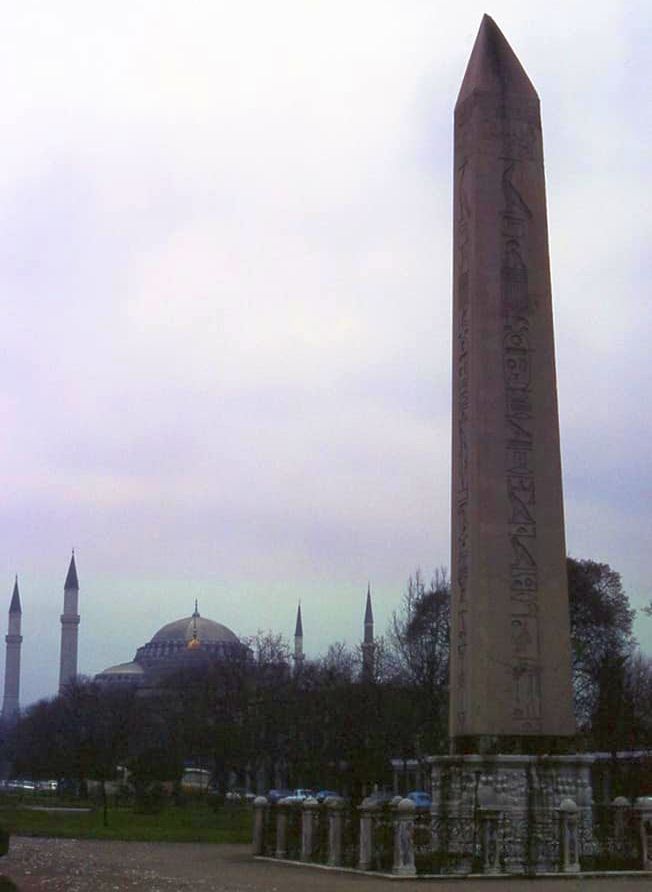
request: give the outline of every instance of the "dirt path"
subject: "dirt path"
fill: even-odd
[[[252,860],[249,846],[167,843],[140,843],[12,837],[9,855],[0,862],[0,872],[14,881],[21,892],[44,890],[72,892],[162,892],[194,890],[201,892],[343,892],[379,892],[404,888],[410,892],[480,892],[497,892],[505,887],[511,892],[532,889],[536,892],[606,892],[613,888],[621,892],[642,892],[650,889],[650,877],[552,880],[544,879],[533,881],[498,878],[492,881],[407,881],[407,888],[403,882]]]

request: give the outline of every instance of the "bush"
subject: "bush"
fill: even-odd
[[[138,814],[154,814],[160,812],[166,802],[166,797],[164,788],[162,783],[157,781],[146,785],[142,784],[135,785],[135,797],[134,812]]]

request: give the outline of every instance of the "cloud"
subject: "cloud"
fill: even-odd
[[[61,587],[71,545],[77,546],[82,587],[81,668],[91,673],[126,658],[164,622],[189,612],[196,593],[206,600],[205,612],[244,634],[266,626],[291,632],[297,597],[304,599],[308,651],[314,653],[334,639],[358,640],[367,578],[373,583],[379,629],[388,619],[409,573],[449,562],[451,109],[484,8],[469,1],[448,12],[429,2],[281,3],[115,3],[105,9],[81,3],[22,3],[6,16],[0,118],[9,137],[0,148],[0,253],[4,334],[0,402],[6,435],[0,448],[6,482],[0,519],[8,597],[15,570],[25,576],[24,702],[55,689]],[[650,329],[646,141],[651,113],[643,89],[649,69],[647,5],[569,2],[557,8],[503,2],[493,12],[538,87],[544,116],[568,541],[573,554],[610,561],[640,598],[649,585],[641,531],[649,527],[646,390],[650,367],[645,332]]]

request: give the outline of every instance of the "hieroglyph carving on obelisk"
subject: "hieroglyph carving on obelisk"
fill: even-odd
[[[453,595],[450,732],[455,750],[479,750],[517,742],[521,737],[560,738],[573,736],[568,603],[544,172],[538,94],[495,23],[485,15],[473,49],[455,109],[452,558]]]

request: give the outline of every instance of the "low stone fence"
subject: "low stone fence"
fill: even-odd
[[[572,873],[583,871],[622,870],[652,870],[652,797],[641,797],[633,803],[619,796],[610,805],[581,809],[568,797],[552,813],[528,815],[520,831],[521,840],[515,846],[513,836],[519,821],[507,809],[478,807],[470,815],[450,818],[428,811],[417,811],[412,800],[397,797],[387,806],[366,799],[356,808],[337,796],[320,804],[314,799],[270,805],[263,796],[254,800],[254,855],[399,875],[528,874],[549,872]],[[525,862],[512,857],[515,850],[527,852]]]

